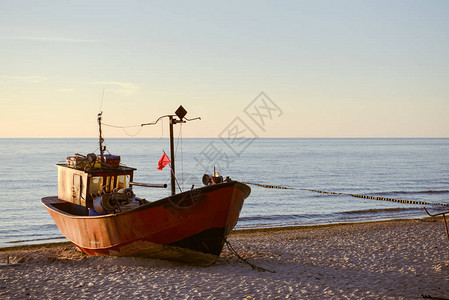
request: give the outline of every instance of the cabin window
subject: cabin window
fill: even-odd
[[[115,177],[113,176],[107,176],[106,178],[106,182],[105,186],[106,184],[105,190],[109,192],[112,192],[114,189],[114,182]]]
[[[102,189],[103,185],[103,177],[91,177],[90,179],[89,190],[89,194],[95,194],[99,193]]]
[[[130,177],[130,175],[119,175],[121,176],[117,176],[117,188],[120,189],[129,187]]]

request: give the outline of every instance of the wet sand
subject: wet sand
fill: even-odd
[[[251,263],[273,272],[257,270],[239,260],[225,247],[218,262],[208,268],[154,259],[114,257],[88,257],[79,252],[69,243],[63,243],[7,249],[0,249],[0,299],[163,299],[321,299],[325,298],[344,299],[449,299],[449,244],[442,220],[429,219],[293,228],[237,231],[231,234],[228,240],[236,251]]]

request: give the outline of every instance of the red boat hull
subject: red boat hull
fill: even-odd
[[[233,181],[227,183],[217,184],[195,189],[140,206],[130,211],[100,216],[86,216],[77,213],[76,205],[60,200],[56,197],[46,197],[41,200],[64,236],[75,244],[80,250],[89,255],[137,256],[179,260],[202,264],[209,264],[215,262],[222,250],[225,238],[232,230],[236,224],[245,198],[250,194],[250,189],[247,185]]]

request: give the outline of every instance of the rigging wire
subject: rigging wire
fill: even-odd
[[[142,128],[141,127],[143,126],[139,125],[127,126],[123,126],[113,125],[101,122],[101,125],[114,128],[119,128],[123,130],[125,134],[131,137],[137,136],[140,132]],[[104,99],[105,90],[103,88],[102,92],[101,101],[100,100],[99,114],[103,113],[102,112],[102,108]],[[134,134],[130,133],[125,129],[129,128],[133,128],[135,127],[140,127],[136,133]]]
[[[178,133],[178,138],[176,143],[175,154],[174,153],[175,158],[177,157],[178,149],[180,142],[181,139],[181,182],[183,182],[183,169],[182,146],[182,123],[179,125],[181,125]]]
[[[131,134],[125,130],[127,129],[125,128],[123,128],[123,130],[125,133],[127,135],[131,137],[134,137],[138,135],[142,129],[142,128],[141,126],[135,134]]]
[[[141,127],[141,125],[137,125],[125,126],[113,125],[102,122],[102,125],[114,128],[126,128]]]
[[[139,125],[123,126],[113,125],[105,123],[102,122],[101,124],[105,126],[114,128],[118,128],[123,130],[125,134],[131,137],[134,137],[138,135],[142,129],[142,127],[143,126]],[[138,128],[137,132],[133,134],[128,132],[127,129],[130,128],[137,128],[138,126]]]

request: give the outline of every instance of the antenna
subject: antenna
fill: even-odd
[[[99,112],[102,112],[102,107],[103,103],[104,95],[105,90],[103,88],[102,93],[101,101],[100,105]]]

